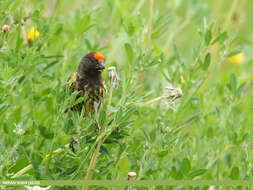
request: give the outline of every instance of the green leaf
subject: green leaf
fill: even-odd
[[[136,112],[136,107],[131,107],[133,108],[129,108],[126,112],[121,119],[121,122],[129,120],[132,115]]]
[[[231,167],[231,155],[230,154],[226,154],[224,157],[224,163],[228,166],[226,167]]]
[[[132,24],[128,26],[128,32],[130,36],[132,36],[135,30],[135,28],[133,24]]]
[[[86,95],[84,96],[82,96],[77,99],[75,99],[74,105],[76,105],[80,103],[85,101],[86,100],[88,96]],[[75,93],[74,91],[73,95]],[[76,95],[78,94],[77,92]]]
[[[229,53],[227,57],[231,57],[235,55],[240,53],[241,51],[241,49],[237,48],[236,49]]]
[[[39,128],[39,130],[42,136],[47,139],[52,139],[54,135],[54,133],[50,130],[45,127],[45,126],[40,125]]]
[[[170,82],[171,82],[171,80],[169,76],[163,71],[162,70],[162,74],[167,81]]]
[[[32,155],[31,162],[32,165],[34,170],[34,174],[37,180],[38,179],[39,179],[41,175],[40,165],[42,161],[43,158],[42,157],[38,152],[34,152]]]
[[[190,171],[191,167],[191,165],[189,159],[185,158],[184,158],[181,164],[181,169],[184,174],[186,174]]]
[[[177,180],[179,180],[183,178],[183,175],[181,171],[177,171],[176,167],[174,166],[173,166],[170,173],[171,177]]]
[[[209,29],[205,34],[205,44],[208,45],[209,45],[210,42],[212,38],[212,33]]]
[[[230,176],[231,179],[235,180],[239,179],[240,172],[238,167],[236,166],[234,166],[231,171]]]
[[[135,120],[128,120],[130,121],[126,121],[119,123],[118,127],[121,128],[131,125],[134,121]]]
[[[13,110],[11,114],[11,118],[13,119],[13,122],[18,123],[21,121],[22,121],[22,106],[17,107],[15,110]]]
[[[159,157],[163,157],[167,155],[168,154],[168,150],[164,150],[164,151],[157,152],[156,155]]]
[[[246,82],[245,82],[241,84],[238,88],[236,92],[237,95],[240,95],[242,93],[243,89],[246,84]]]
[[[150,138],[148,129],[144,127],[145,128],[141,128],[141,130],[146,138],[146,140],[150,141]]]
[[[212,45],[216,43],[216,42],[220,42],[223,43],[228,37],[227,32],[224,32],[220,34],[212,43]]]
[[[230,81],[227,85],[228,89],[234,94],[236,93],[237,85],[237,81],[236,77],[234,73],[233,72],[230,76]]]
[[[151,130],[150,135],[150,139],[153,143],[155,141],[156,137],[156,133],[157,129],[153,129],[154,130]]]
[[[95,25],[91,24],[90,23],[90,19],[91,21],[90,15],[87,15],[83,16],[83,17],[80,22],[78,26],[78,27],[80,34],[81,34],[87,31],[92,27]]]
[[[206,70],[207,70],[209,66],[211,61],[211,56],[209,52],[208,54],[206,54],[203,65],[203,69]]]
[[[117,170],[119,174],[120,179],[126,179],[127,175],[130,170],[130,166],[129,161],[127,157],[124,157],[120,159],[117,165]]]
[[[114,112],[114,113],[118,111],[118,109],[117,109],[112,106],[108,106],[108,110],[109,108],[110,112]]]
[[[99,116],[99,122],[98,120],[99,126],[102,126],[104,123],[106,119],[106,114],[105,110],[101,110]]]
[[[189,117],[184,123],[185,124],[195,120],[198,119],[201,114],[201,110],[196,110],[196,111],[192,113]]]
[[[37,24],[39,24],[40,20],[40,14],[39,10],[35,10],[31,16],[30,17],[33,22]]]
[[[214,134],[213,128],[211,127],[210,126],[207,130],[207,137],[209,138],[213,138]]]
[[[135,28],[133,24],[131,22],[130,24],[126,26],[127,25],[123,25],[124,27],[124,28],[129,35],[132,36],[135,30]]]
[[[92,49],[92,46],[88,39],[84,39],[84,42],[85,44],[89,50]]]
[[[188,176],[192,178],[202,175],[208,170],[204,169],[198,169],[196,170],[195,170],[191,172],[190,172]]]
[[[49,113],[53,113],[54,111],[54,103],[53,96],[52,98],[51,96],[47,98],[45,103],[47,110]]]
[[[183,62],[180,56],[177,46],[174,44],[173,46],[175,54],[175,57],[178,62],[182,64],[183,64]]]
[[[100,153],[104,154],[109,156],[110,155],[108,150],[103,144],[100,148]]]
[[[122,108],[120,108],[117,112],[115,116],[115,123],[118,123],[119,122],[121,118],[123,113]]]
[[[217,116],[220,117],[221,113],[220,108],[216,106],[215,108]]]
[[[233,91],[235,91],[237,87],[237,81],[236,77],[234,73],[232,73],[230,77],[230,83]]]
[[[51,67],[52,67],[57,64],[59,64],[59,60],[56,60],[49,62],[45,67],[43,70],[44,72]]]
[[[13,12],[17,10],[17,8],[23,7],[22,6],[23,3],[24,5],[24,1],[22,0],[18,1],[11,1],[11,5],[10,3],[8,10],[9,9],[10,12]]]
[[[7,102],[3,102],[5,103],[0,104],[0,113],[2,113],[6,111],[8,107],[8,103]]]
[[[129,62],[132,63],[134,54],[133,51],[133,50],[130,44],[129,43],[125,43],[124,45],[125,49],[128,59]]]
[[[9,170],[9,172],[15,172],[15,173],[22,169],[23,168],[28,164],[29,164],[29,162],[26,157],[22,155],[23,156],[19,155],[21,156],[16,160],[15,160],[14,164]]]

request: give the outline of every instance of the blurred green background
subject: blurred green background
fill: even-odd
[[[253,89],[252,85],[253,39],[253,0],[154,0],[152,7],[149,0],[103,0],[97,1],[85,0],[81,1],[57,0],[52,1],[30,0],[0,0],[0,26],[9,25],[8,31],[2,31],[0,35],[0,157],[0,179],[10,179],[15,173],[31,163],[33,168],[23,174],[17,179],[84,179],[94,147],[93,123],[91,117],[85,120],[77,113],[63,113],[64,109],[74,100],[73,96],[64,92],[64,86],[71,73],[75,72],[82,57],[91,50],[99,51],[105,56],[107,68],[114,65],[121,80],[120,84],[113,92],[112,104],[110,108],[111,113],[107,121],[108,128],[121,128],[121,134],[112,133],[108,142],[103,145],[95,171],[94,179],[125,179],[128,171],[135,171],[139,179],[252,179],[253,171],[252,137],[253,111]],[[183,97],[172,102],[165,99],[143,107],[139,106],[166,93],[165,87],[169,85],[183,90]],[[68,143],[73,133],[78,140],[77,152],[73,153],[63,146]],[[109,91],[108,69],[103,74]],[[152,9],[152,25],[149,29],[150,9]],[[32,26],[40,35],[32,35],[31,30]],[[169,189],[169,187],[150,187],[150,189]],[[59,148],[63,149],[60,153],[52,152]],[[53,187],[50,189],[64,189],[63,187]],[[66,187],[65,189],[77,189],[77,187]],[[25,40],[30,34],[30,43]],[[149,189],[142,186],[136,189]],[[105,100],[105,108],[107,103],[108,95]]]

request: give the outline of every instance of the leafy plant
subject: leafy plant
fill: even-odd
[[[97,150],[96,164],[90,170],[93,174],[92,179],[125,180],[129,171],[137,172],[137,179],[161,180],[165,179],[188,180],[252,179],[252,161],[251,151],[253,102],[252,95],[252,25],[251,23],[253,1],[235,4],[238,1],[202,1],[198,0],[144,1],[107,0],[103,1],[43,1],[21,0],[17,1],[4,0],[0,1],[0,26],[9,25],[0,34],[0,180],[19,179],[29,180],[42,179],[68,180],[72,179],[79,180],[85,177],[94,154]],[[106,70],[103,74],[107,85],[107,94],[102,109],[96,113],[100,131],[94,132],[94,122],[91,116],[85,118],[74,111],[64,112],[72,105],[82,100],[76,99],[77,93],[71,93],[65,89],[68,76],[75,71],[83,55],[94,50],[102,52],[106,59]],[[115,66],[118,82],[114,87],[110,97],[111,78],[108,67]],[[78,142],[75,154],[67,147],[73,133]],[[27,43],[27,35],[32,27],[39,33],[32,43]],[[150,187],[150,189],[174,189],[177,187]],[[78,187],[55,187],[51,189],[78,189]],[[2,189],[17,189],[21,187],[1,186]],[[148,189],[143,186],[135,189]],[[191,187],[185,187],[181,189],[194,189]],[[228,61],[233,56],[234,62]]]

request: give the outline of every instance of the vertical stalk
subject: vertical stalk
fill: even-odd
[[[27,39],[24,25],[21,26],[22,35],[24,43],[25,44],[27,44]]]
[[[238,0],[233,0],[233,2],[230,9],[225,22],[224,27],[225,30],[228,30],[230,26],[232,18],[234,14],[238,4]]]
[[[141,92],[144,80],[145,76],[145,71],[142,71],[140,79],[140,85],[138,89],[137,94],[139,96]]]
[[[147,41],[147,45],[148,47],[151,40],[152,25],[152,20],[153,8],[153,4],[154,0],[150,0],[149,16],[148,24],[148,28]]]
[[[99,154],[99,151],[101,146],[105,140],[105,138],[102,138],[98,143],[96,148],[93,154],[88,168],[87,173],[85,177],[85,180],[91,180],[93,176],[94,172],[92,171],[96,166],[97,159]],[[109,108],[111,104],[112,97],[113,85],[113,80],[111,80],[109,95],[108,104],[107,103],[106,114],[106,118],[108,117],[109,113]],[[105,131],[106,124],[106,121],[104,121],[104,123],[101,129],[100,135],[101,134]],[[88,186],[84,186],[83,189],[84,190],[88,190],[89,188]]]
[[[128,180],[136,180],[136,173],[134,172],[128,172]],[[128,190],[134,190],[135,188],[134,187],[130,185],[128,188]]]
[[[152,20],[153,8],[154,0],[150,0],[149,15],[148,26],[147,41],[147,48],[149,45],[151,40],[152,26]],[[142,71],[140,79],[140,85],[138,89],[137,94],[139,96],[141,92],[145,76],[145,71]]]

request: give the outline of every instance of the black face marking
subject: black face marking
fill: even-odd
[[[99,76],[105,68],[104,63],[104,61],[100,60],[100,61],[95,59],[93,55],[94,55],[95,52],[91,52],[89,53],[83,57],[78,68],[78,72],[80,77],[83,78],[83,76],[94,78],[98,78]]]

